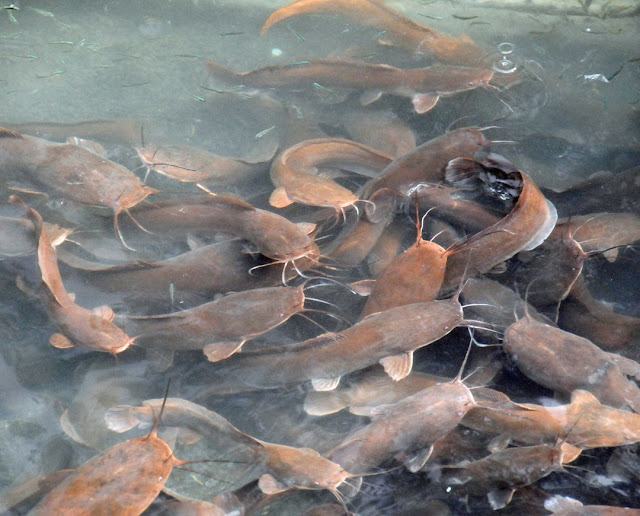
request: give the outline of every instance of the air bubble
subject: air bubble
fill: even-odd
[[[498,45],[498,50],[501,54],[506,56],[507,55],[511,54],[514,50],[515,46],[512,43],[508,42],[503,42]]]
[[[492,69],[498,73],[509,74],[514,72],[517,70],[518,66],[516,63],[504,57],[497,62],[493,65]]]

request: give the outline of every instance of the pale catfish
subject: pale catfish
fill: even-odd
[[[347,170],[366,175],[376,175],[392,162],[393,158],[365,145],[348,140],[336,138],[321,138],[301,142],[282,152],[274,161],[271,167],[271,179],[276,188],[270,198],[270,205],[281,208],[294,202],[319,207],[331,207],[340,211],[355,204],[358,199],[352,192],[319,173],[324,168]]]
[[[364,90],[360,98],[361,104],[366,105],[373,103],[385,94],[411,98],[415,112],[419,114],[426,113],[435,106],[440,97],[447,96],[481,87],[487,87],[495,72],[490,68],[477,68],[446,65],[433,65],[429,67],[410,69],[401,69],[386,65],[334,60],[317,60],[283,65],[276,65],[244,73],[238,73],[211,61],[205,63],[215,88],[229,91],[232,87],[234,92],[255,95],[274,88],[285,89],[289,92],[313,87],[318,84],[325,88],[336,89]]]
[[[270,287],[230,293],[213,301],[188,309],[168,314],[149,316],[121,316],[116,319],[117,323],[127,331],[139,335],[137,343],[141,346],[153,350],[183,350],[202,349],[206,356],[214,362],[226,358],[239,350],[245,342],[282,324],[295,314],[304,310],[304,284],[297,287]]]
[[[131,338],[113,323],[114,313],[108,306],[102,306],[90,311],[74,303],[74,297],[65,290],[57,263],[56,253],[42,224],[42,218],[36,211],[26,206],[16,195],[10,197],[10,202],[17,205],[23,205],[27,211],[27,215],[33,224],[35,233],[38,243],[38,263],[44,284],[42,290],[49,314],[59,328],[61,332],[53,335],[50,339],[51,344],[55,347],[63,349],[78,345],[94,350],[116,354],[125,350],[134,342],[135,338]]]
[[[589,340],[554,327],[534,320],[527,316],[508,327],[504,334],[503,347],[524,374],[541,385],[566,394],[578,389],[586,390],[592,393],[602,402],[618,408],[630,408],[636,412],[640,412],[640,387],[626,376],[640,377],[640,364],[630,359],[603,351]]]
[[[265,33],[273,26],[292,17],[305,14],[317,14],[342,15],[360,24],[384,30],[380,43],[387,45],[398,45],[417,54],[428,54],[442,62],[475,66],[481,63],[486,52],[464,34],[458,38],[439,33],[406,17],[399,12],[387,7],[379,0],[298,0],[285,7],[279,9],[271,15],[262,28],[261,34]]]
[[[394,457],[403,462],[411,472],[417,472],[422,468],[432,453],[434,443],[448,435],[459,423],[467,412],[474,406],[478,406],[471,391],[459,378],[468,356],[467,352],[461,371],[453,381],[428,387],[392,404],[376,406],[367,413],[373,419],[369,424],[353,432],[337,447],[326,456],[354,474],[362,474]]]
[[[124,167],[97,155],[79,146],[71,144],[56,144],[36,137],[24,136],[14,131],[0,128],[0,168],[11,174],[9,178],[18,183],[14,189],[32,192],[39,187],[45,189],[45,193],[56,195],[84,205],[107,207],[114,211],[114,230],[119,234],[118,216],[123,211],[127,212],[131,208],[158,191],[146,185],[130,171]],[[22,182],[27,180],[28,184],[23,186]]]
[[[146,229],[159,235],[176,234],[184,236],[188,231],[222,232],[231,234],[251,242],[256,246],[259,252],[270,259],[285,262],[305,257],[317,259],[319,255],[319,250],[313,239],[308,236],[316,227],[312,224],[300,223],[296,224],[277,214],[257,208],[237,197],[229,195],[203,195],[159,202],[137,207],[131,214]]]

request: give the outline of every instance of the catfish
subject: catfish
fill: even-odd
[[[158,191],[146,185],[130,171],[124,167],[97,155],[79,146],[71,144],[57,144],[36,137],[24,136],[12,130],[0,128],[0,168],[9,171],[13,175],[12,179],[18,183],[13,189],[30,193],[36,188],[43,188],[45,193],[61,197],[85,205],[112,208],[114,215],[114,229],[123,243],[127,247],[120,232],[118,218],[123,211],[127,212],[131,208]],[[19,185],[22,180],[28,181],[30,185]]]
[[[361,105],[368,105],[378,100],[382,95],[387,94],[410,98],[416,114],[423,114],[434,108],[440,98],[480,87],[487,87],[495,72],[490,68],[484,68],[436,64],[428,67],[411,69],[401,69],[390,66],[353,61],[335,60],[316,60],[284,65],[275,65],[244,73],[235,72],[211,61],[205,63],[215,89],[251,95],[260,94],[273,89],[292,91],[313,87],[316,83],[328,89],[347,89],[364,90],[360,97]]]
[[[107,306],[101,306],[93,310],[88,310],[76,304],[73,296],[66,291],[58,267],[56,252],[50,241],[39,213],[25,204],[19,197],[13,195],[9,198],[11,203],[24,208],[33,225],[38,245],[38,264],[42,278],[42,296],[52,319],[61,331],[50,338],[50,342],[55,348],[63,349],[80,346],[93,350],[115,354],[125,351],[134,343],[136,337],[130,337],[112,322],[116,314]],[[23,283],[19,281],[19,286],[26,290]]]
[[[630,359],[603,351],[587,339],[534,320],[526,316],[507,328],[504,335],[503,348],[525,375],[539,384],[567,395],[577,389],[587,390],[593,394],[603,403],[619,408],[629,408],[636,412],[640,412],[640,389],[627,375],[640,379],[640,364]]]
[[[322,138],[303,141],[284,151],[275,159],[271,167],[271,178],[276,188],[270,198],[270,204],[275,207],[282,208],[294,202],[319,207],[330,207],[340,211],[355,204],[357,197],[348,190],[329,179],[320,175],[321,169],[327,168],[347,170],[362,174],[377,174],[392,161],[392,157],[367,146],[353,141],[336,138]]]
[[[273,26],[293,17],[305,14],[318,14],[341,15],[363,25],[383,30],[380,40],[383,45],[397,45],[417,55],[429,55],[442,62],[475,66],[483,62],[486,52],[467,35],[463,35],[457,38],[443,34],[409,19],[397,11],[387,7],[381,1],[371,0],[298,0],[272,13],[261,29],[261,34],[265,34]]]

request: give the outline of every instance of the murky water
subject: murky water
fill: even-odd
[[[293,17],[260,37],[260,29],[270,13],[287,2],[161,1],[157,0],[93,2],[2,0],[0,18],[0,121],[12,128],[32,121],[22,132],[61,142],[68,136],[91,136],[105,146],[108,157],[144,177],[134,145],[187,145],[252,162],[268,162],[279,148],[306,138],[348,135],[348,127],[362,110],[356,97],[320,84],[303,94],[292,92],[282,100],[288,107],[240,92],[217,92],[203,65],[207,59],[239,71],[329,57],[356,59],[408,68],[430,65],[430,59],[377,43],[385,28],[366,27],[342,17],[313,15]],[[366,109],[396,117],[414,132],[418,145],[454,127],[484,126],[495,150],[532,177],[538,186],[560,191],[600,171],[623,172],[640,162],[640,56],[638,2],[514,2],[499,8],[488,2],[432,0],[388,3],[418,22],[450,35],[466,34],[487,49],[483,64],[493,67],[504,86],[477,89],[442,98],[430,113],[415,114],[410,99],[386,95]],[[308,416],[302,407],[309,385],[216,397],[215,371],[199,351],[179,351],[168,369],[155,357],[134,346],[119,356],[51,347],[49,337],[57,331],[44,309],[15,286],[16,275],[35,285],[38,276],[34,255],[1,262],[0,349],[0,493],[57,470],[77,467],[96,453],[136,433],[117,434],[106,427],[104,413],[111,407],[161,397],[167,381],[171,377],[170,395],[196,401],[223,415],[242,431],[265,441],[327,452],[369,419],[343,412],[323,417]],[[551,495],[573,496],[584,503],[639,507],[637,449],[633,446],[589,450],[574,464],[582,468],[553,474],[521,492],[505,510],[547,514],[542,502]],[[395,470],[366,478],[361,493],[347,503],[357,514],[478,514],[492,511],[484,497],[465,498],[440,486],[435,473]],[[111,263],[163,259],[189,250],[187,238],[170,244],[127,223],[126,236],[137,252],[128,252],[114,239],[109,212],[78,206],[53,196],[29,195],[24,198],[48,220],[76,229],[75,241],[89,242],[95,253],[80,256]],[[146,301],[126,292],[99,288],[83,274],[63,266],[64,285],[86,309],[107,303],[119,314],[150,314],[185,309],[211,299],[168,289]],[[640,317],[640,291],[635,285],[639,264],[636,251],[627,249],[614,264],[597,257],[587,262],[585,273],[605,299],[629,316]],[[208,501],[258,478],[245,464],[217,463],[195,468],[206,475],[175,470],[167,486],[175,495]],[[297,317],[244,346],[250,349],[297,342],[326,331],[343,331],[346,323],[321,313],[309,314],[313,322]],[[469,341],[466,330],[459,330],[416,354],[416,370],[454,377]],[[554,394],[530,381],[506,361],[502,375],[491,385],[520,402],[537,402]],[[336,305],[310,304],[353,323],[365,301],[342,287],[325,285],[308,294]],[[214,191],[233,193],[266,210],[273,187],[266,171],[260,178],[215,185]],[[166,434],[180,459],[229,458],[216,439],[191,440]],[[265,510],[273,514],[300,514],[317,504],[336,502],[329,493],[301,492]],[[200,192],[194,186],[151,173],[147,182],[168,198]],[[251,266],[258,265],[244,244],[194,233],[188,241],[192,247],[204,242],[230,246]],[[277,211],[293,221],[318,222],[314,209],[291,207]],[[350,282],[369,276],[358,267],[347,270],[322,269],[322,273]],[[413,222],[405,218],[401,241],[408,246],[414,241]],[[147,513],[168,513],[168,495],[162,495]],[[623,355],[638,359],[637,337],[622,350]],[[361,177],[342,182],[352,190],[365,181]],[[468,430],[465,437],[474,443],[483,437]],[[60,248],[82,254],[72,241]],[[14,510],[19,515],[31,507],[29,500]],[[329,243],[337,230],[327,229]]]

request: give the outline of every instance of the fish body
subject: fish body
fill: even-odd
[[[411,471],[418,471],[428,459],[433,444],[454,429],[468,410],[474,405],[474,398],[469,389],[460,382],[435,385],[420,391],[392,405],[377,406],[370,414],[373,418],[372,422],[349,435],[344,442],[326,456],[353,474],[364,474],[395,456],[404,462]]]
[[[351,171],[363,174],[377,174],[392,161],[392,157],[384,154],[362,144],[348,140],[333,138],[324,138],[304,141],[282,152],[274,161],[271,167],[271,179],[276,188],[270,199],[272,206],[283,207],[293,202],[320,207],[332,207],[339,211],[356,203],[357,197],[349,190],[329,179],[318,174],[322,168],[331,168]]]
[[[296,277],[299,271],[304,271],[315,265],[315,261],[306,257],[296,259],[294,268],[288,261],[280,262],[257,261],[243,251],[242,242],[227,241],[200,247],[188,252],[165,260],[154,262],[134,262],[122,265],[105,265],[83,260],[68,252],[60,255],[62,261],[75,269],[83,282],[76,287],[78,292],[88,284],[94,293],[96,288],[103,295],[115,302],[123,302],[138,309],[142,303],[147,307],[152,306],[158,310],[170,311],[176,302],[211,297],[216,294],[278,285],[282,282]],[[264,265],[263,267],[249,272],[255,265]]]
[[[369,316],[351,327],[339,333],[329,333],[294,345],[238,354],[216,366],[212,372],[220,381],[214,386],[217,392],[234,392],[248,388],[270,388],[312,380],[317,390],[331,390],[337,386],[341,376],[380,362],[391,377],[397,380],[404,378],[411,370],[414,351],[439,339],[454,329],[462,320],[462,308],[457,300],[451,299],[407,305]]]
[[[514,448],[510,448],[494,453],[483,459],[458,466],[447,467],[443,472],[442,483],[455,491],[460,490],[468,493],[482,496],[486,494],[491,507],[495,510],[505,507],[511,500],[514,492],[519,488],[532,484],[538,480],[556,471],[562,471],[564,463],[571,462],[580,454],[580,450],[566,443],[559,443],[552,445],[544,444],[540,445]]]
[[[291,488],[302,489],[327,489],[333,492],[349,475],[343,468],[322,456],[314,450],[306,448],[299,448],[261,441],[239,430],[223,417],[215,412],[187,400],[168,397],[163,414],[163,423],[168,426],[177,426],[187,428],[216,441],[223,439],[234,443],[242,448],[239,453],[253,460],[261,471],[267,471],[260,479],[260,488],[269,495]],[[161,404],[163,400],[146,400],[142,407],[130,406],[119,406],[112,409],[105,416],[108,426],[115,431],[122,432],[141,424],[149,425],[153,422],[154,412]]]
[[[43,284],[42,289],[48,312],[60,331],[51,337],[50,341],[53,346],[63,349],[75,346],[82,346],[93,350],[107,352],[115,354],[124,351],[135,341],[113,323],[114,313],[108,306],[102,306],[93,310],[89,310],[76,304],[73,297],[66,290],[63,284],[57,261],[56,253],[43,226],[42,219],[39,213],[28,207],[16,196],[12,196],[9,202],[24,206],[33,225],[35,234],[38,244],[38,265],[41,273]]]
[[[376,191],[386,188],[406,196],[411,188],[420,183],[440,183],[445,181],[445,168],[450,161],[461,156],[473,157],[488,144],[481,131],[476,128],[471,127],[454,130],[421,144],[412,151],[395,160],[380,173],[378,177],[365,184],[358,194],[361,199],[370,199]],[[370,215],[368,210],[366,215]]]
[[[504,335],[503,348],[512,358],[518,367],[527,377],[548,388],[567,394],[577,389],[589,391],[603,403],[620,408],[630,408],[636,412],[640,411],[640,388],[632,381],[627,379],[617,362],[614,355],[604,352],[589,340],[554,327],[528,318],[524,318],[507,328]]]
[[[429,67],[413,69],[401,69],[390,66],[365,63],[333,60],[318,60],[286,65],[276,65],[244,73],[237,73],[211,61],[205,63],[215,87],[222,90],[228,90],[234,87],[236,91],[250,95],[255,95],[271,89],[281,89],[296,90],[312,88],[317,85],[327,88],[362,90],[361,103],[365,105],[372,103],[385,94],[411,98],[416,113],[422,114],[433,108],[441,96],[446,96],[488,85],[495,72],[491,69],[442,65],[433,65]]]
[[[427,54],[442,62],[476,66],[483,61],[486,52],[464,34],[458,38],[439,33],[406,17],[399,12],[385,6],[383,2],[374,0],[340,0],[336,1],[320,0],[297,0],[291,4],[275,11],[263,25],[261,35],[275,25],[296,16],[307,14],[341,15],[359,24],[385,30],[380,43],[386,45],[398,45],[415,54]]]
[[[154,349],[183,350],[203,349],[206,355],[215,361],[225,358],[238,351],[245,342],[278,326],[303,309],[305,297],[301,287],[287,287],[281,286],[231,293],[213,301],[186,310],[162,315],[146,316],[120,316],[116,322],[128,332],[138,336],[137,344],[145,348]]]
[[[3,128],[0,132],[0,165],[3,170],[11,170],[15,175],[25,177],[36,185],[44,188],[48,192],[87,205],[111,207],[117,212],[127,209],[137,204],[157,191],[147,186],[126,168],[99,156],[81,147],[71,144],[56,144],[39,138],[21,135]]]
[[[554,228],[557,220],[557,213],[554,205],[545,198],[530,177],[526,174],[517,170],[513,165],[500,156],[492,155],[479,162],[471,159],[459,158],[452,160],[447,167],[447,177],[451,182],[462,187],[469,180],[474,181],[478,179],[496,196],[503,199],[512,198],[516,201],[510,212],[496,223],[450,249],[451,255],[448,260],[443,289],[450,289],[458,285],[465,271],[470,275],[487,272],[495,266],[510,258],[520,251],[534,249],[544,241]]]
[[[314,259],[319,256],[318,247],[308,235],[315,227],[311,224],[296,224],[277,214],[257,208],[239,198],[229,195],[205,195],[183,198],[177,201],[169,200],[139,207],[131,212],[134,218],[146,229],[154,233],[183,235],[189,231],[225,232],[252,242],[263,255],[274,260],[294,260],[306,256]]]
[[[159,494],[177,462],[170,447],[161,439],[154,435],[149,435],[121,443],[114,446],[80,466],[47,495],[29,514],[33,516],[66,515],[89,516],[97,514],[115,514],[130,516],[141,514]]]
[[[267,163],[256,163],[234,158],[220,156],[198,148],[188,146],[169,145],[165,146],[148,146],[135,148],[140,159],[147,168],[177,181],[191,183],[197,183],[218,184],[222,185],[255,179],[264,173],[267,169]]]

